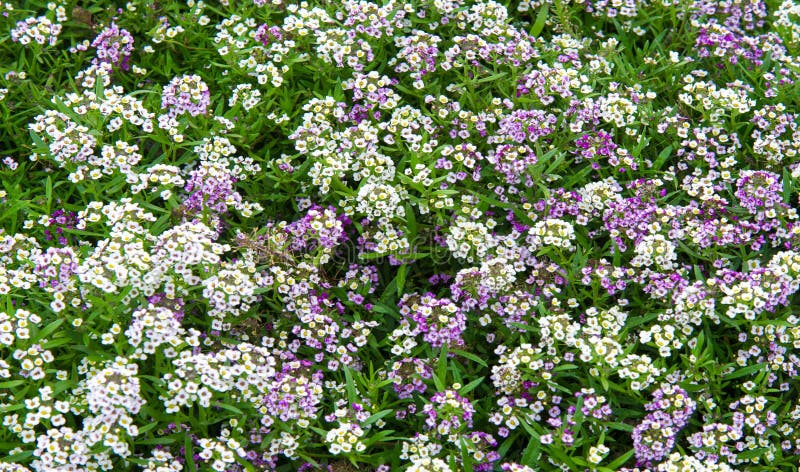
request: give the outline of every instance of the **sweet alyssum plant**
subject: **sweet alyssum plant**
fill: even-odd
[[[796,470],[800,456],[800,322],[796,294],[800,285],[798,198],[800,135],[800,7],[790,0],[536,0],[240,1],[64,1],[0,3],[0,414],[0,471],[586,471],[675,471]]]

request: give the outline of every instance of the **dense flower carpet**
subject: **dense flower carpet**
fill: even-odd
[[[119,471],[482,472],[587,471],[796,471],[800,462],[800,186],[800,4],[790,0],[225,0],[19,1],[0,4],[0,472]]]

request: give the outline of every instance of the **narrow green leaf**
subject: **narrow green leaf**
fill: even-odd
[[[193,455],[192,442],[191,435],[187,434],[186,433],[184,441],[185,455],[186,460],[187,470],[191,472],[197,472],[196,464],[193,459]]]
[[[372,415],[368,418],[365,420],[364,425],[368,425],[372,424],[376,422],[382,418],[390,414],[395,410],[391,409],[386,409]]]
[[[8,389],[16,387],[24,384],[26,382],[23,380],[13,380],[11,381],[1,382],[0,385],[0,389]],[[10,410],[5,410],[8,411]]]
[[[542,31],[546,23],[549,11],[549,4],[546,3],[542,6],[537,14],[536,19],[530,31],[530,35],[537,38]]]
[[[485,377],[481,377],[472,381],[458,390],[460,395],[465,395],[473,390],[479,386],[483,381]]]
[[[453,350],[449,351],[459,356],[463,357],[479,364],[484,367],[488,367],[488,364],[482,359],[478,356],[474,354],[461,350]]]
[[[223,409],[238,415],[244,415],[243,411],[231,405],[219,402],[214,402],[213,406]]]
[[[739,378],[747,376],[760,371],[766,366],[766,363],[759,363],[754,365],[749,366],[738,369],[733,372],[729,374],[724,376],[724,380],[730,380]]]
[[[61,326],[60,325],[66,320],[63,318],[54,321],[49,324],[41,330],[33,337],[31,342],[35,343],[45,338]]]
[[[358,397],[357,390],[355,386],[353,377],[349,367],[343,366],[344,371],[346,380],[346,390],[348,395],[348,399],[351,404],[358,402]]]
[[[398,269],[396,278],[397,282],[397,296],[400,297],[402,296],[405,285],[407,275],[408,267],[407,265],[401,265]]]
[[[440,355],[438,359],[436,371],[433,379],[436,386],[439,391],[444,391],[447,385],[446,381],[447,373],[447,345],[443,345],[441,348]]]

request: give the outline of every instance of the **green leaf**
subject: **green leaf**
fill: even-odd
[[[357,391],[352,374],[349,367],[343,366],[344,371],[346,380],[346,390],[348,395],[348,399],[351,404],[358,403],[358,396]]]
[[[656,160],[653,164],[653,170],[659,171],[662,166],[666,163],[672,153],[673,147],[671,144],[664,149],[660,152]]]
[[[184,444],[185,454],[187,469],[192,472],[197,472],[196,464],[193,459],[193,455],[192,442],[191,435],[186,434],[184,440]]]
[[[368,425],[372,424],[376,422],[382,418],[394,412],[394,410],[392,409],[386,409],[372,415],[365,420],[363,424]]]
[[[32,343],[36,343],[41,340],[45,338],[61,326],[65,320],[62,318],[54,321],[49,324],[44,328],[38,332],[35,336],[32,337]]]
[[[0,389],[8,389],[16,387],[24,384],[26,382],[23,380],[13,380],[11,381],[1,382],[0,385]],[[7,411],[11,411],[9,410],[4,410]]]
[[[463,357],[472,361],[488,369],[488,364],[482,359],[478,356],[474,354],[461,350],[457,350],[453,349],[455,350],[449,351],[459,356]]]
[[[447,345],[443,345],[441,348],[439,359],[438,359],[436,371],[433,379],[438,391],[444,391],[446,387],[447,365]]]
[[[460,450],[461,448],[461,457],[463,466],[463,470],[468,471],[473,469],[472,457],[468,450],[468,446],[466,438],[462,436],[461,438]]]
[[[530,31],[530,35],[537,38],[542,31],[546,23],[549,11],[549,4],[545,3],[544,6],[540,7],[539,11],[537,14],[536,19]]]
[[[244,412],[241,410],[231,405],[219,402],[216,402],[212,404],[214,406],[228,411],[241,416],[244,416]]]
[[[528,444],[523,453],[521,460],[522,464],[533,464],[537,462],[541,453],[541,443],[539,437],[530,437]]]
[[[153,438],[151,439],[147,439],[136,441],[135,440],[135,444],[140,445],[151,445],[168,444],[172,444],[178,441],[174,438]],[[156,423],[152,423],[150,424],[156,425]]]
[[[757,448],[755,449],[751,449],[737,454],[736,459],[742,461],[751,459],[757,457],[763,457],[764,453],[769,449],[765,448]]]
[[[730,380],[738,378],[747,376],[760,371],[766,366],[766,363],[760,363],[753,365],[749,366],[738,369],[727,375],[723,377],[726,380]]]
[[[516,441],[516,439],[521,435],[517,432],[506,439],[500,446],[497,451],[501,457],[505,457],[507,452],[509,451],[511,447]]]
[[[33,450],[24,452],[8,456],[4,458],[0,459],[0,462],[9,463],[21,462],[33,456]]]
[[[791,172],[787,166],[783,170],[783,191],[782,195],[784,203],[789,203],[790,201],[792,190],[794,186],[794,182],[792,177]]]
[[[150,431],[154,429],[158,426],[158,423],[156,422],[151,421],[151,422],[144,426],[140,428],[139,429],[139,434],[141,435]]]
[[[396,284],[397,292],[397,296],[400,297],[402,296],[405,285],[408,268],[408,265],[401,265],[398,269],[396,278],[397,282]]]
[[[473,390],[479,386],[483,381],[485,377],[481,377],[472,381],[458,390],[460,395],[465,395]]]

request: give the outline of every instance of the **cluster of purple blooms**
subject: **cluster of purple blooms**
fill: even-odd
[[[653,392],[653,401],[645,405],[645,409],[649,412],[641,422],[634,428],[632,436],[637,465],[644,465],[650,467],[662,461],[672,450],[679,432],[688,425],[689,420],[696,409],[696,403],[691,398],[686,391],[673,385],[665,384]]]
[[[162,92],[161,108],[169,111],[170,116],[175,117],[186,114],[193,116],[205,114],[210,103],[210,92],[208,87],[198,75],[186,75],[173,78]]]
[[[130,67],[130,59],[131,55],[135,49],[134,43],[134,39],[130,32],[121,28],[113,22],[107,27],[92,41],[91,46],[96,48],[96,56],[93,63],[109,63],[126,72]]]

